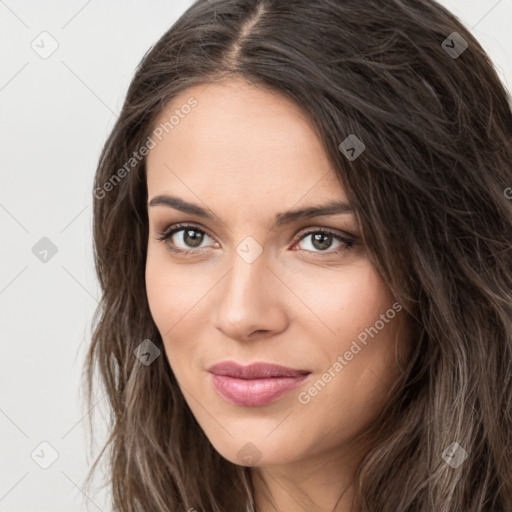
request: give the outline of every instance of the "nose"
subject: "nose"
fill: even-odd
[[[227,337],[241,341],[246,341],[264,337],[270,337],[286,329],[288,321],[287,315],[280,300],[286,288],[269,267],[264,252],[252,262],[247,261],[234,251],[231,269],[219,285],[215,288],[217,296],[214,318],[215,327],[221,331]]]

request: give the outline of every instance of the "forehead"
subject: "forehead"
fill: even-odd
[[[188,88],[173,99],[161,114],[154,127],[167,127],[160,136],[161,140],[153,137],[156,144],[147,156],[148,197],[178,188],[184,191],[186,186],[196,194],[221,195],[236,193],[238,197],[280,196],[283,201],[296,203],[302,195],[346,200],[346,196],[334,172],[323,147],[305,113],[292,101],[281,94],[254,86],[240,80],[231,80],[220,83],[205,84]],[[183,108],[191,98],[197,102],[193,108]],[[173,124],[168,122],[173,115]]]

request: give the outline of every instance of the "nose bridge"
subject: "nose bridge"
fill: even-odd
[[[223,284],[219,289],[220,293],[218,297],[216,321],[218,327],[229,337],[242,339],[255,330],[273,330],[277,328],[281,314],[276,310],[275,295],[269,296],[269,291],[271,284],[268,280],[275,279],[272,273],[267,267],[268,263],[267,259],[263,253],[263,249],[256,240],[247,237],[237,246],[233,252],[231,263],[231,270],[226,277]]]
[[[241,242],[232,256],[232,269],[227,278],[225,285],[224,294],[230,305],[238,308],[253,307],[258,307],[258,303],[261,299],[268,287],[263,286],[268,277],[269,270],[266,268],[267,264],[266,257],[261,252],[257,255],[257,249],[253,243],[249,242]]]

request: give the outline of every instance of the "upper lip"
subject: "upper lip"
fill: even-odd
[[[310,370],[294,369],[274,364],[262,362],[258,362],[245,366],[232,361],[224,361],[211,366],[208,371],[216,375],[226,376],[243,379],[252,379],[278,377],[295,377],[310,374]]]

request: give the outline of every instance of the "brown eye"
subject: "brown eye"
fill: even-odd
[[[192,247],[198,247],[201,243],[204,237],[204,233],[200,232],[199,230],[191,229],[184,229],[186,230],[181,230],[175,233],[175,234],[181,231],[183,231],[182,239],[185,245]]]
[[[173,252],[185,254],[195,250],[202,250],[205,246],[201,247],[202,242],[207,238],[211,238],[205,231],[195,226],[186,224],[176,224],[171,226],[158,236],[156,240],[163,241],[169,241],[166,244],[169,250]]]
[[[356,242],[354,239],[343,236],[340,234],[323,229],[320,230],[310,231],[301,235],[298,242],[302,242],[304,240],[310,239],[309,248],[302,249],[313,253],[317,253],[323,256],[325,252],[326,255],[338,254],[343,251],[352,248]],[[334,244],[338,250],[328,251]]]

